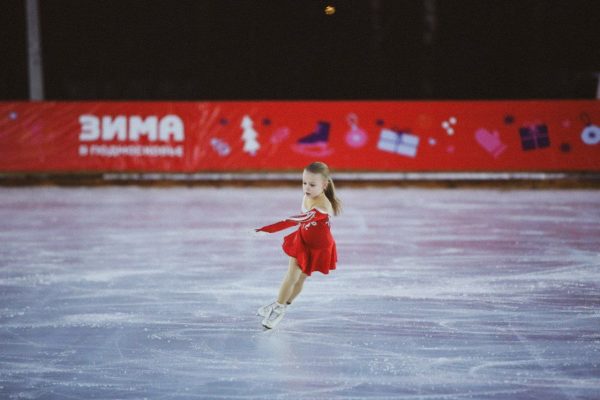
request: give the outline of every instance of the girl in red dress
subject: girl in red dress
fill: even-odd
[[[303,187],[304,195],[302,205],[302,214],[290,217],[276,223],[257,229],[257,231],[273,233],[299,224],[298,230],[284,237],[282,248],[289,257],[289,265],[287,273],[281,285],[278,297],[276,301],[259,309],[257,314],[263,317],[262,325],[269,329],[274,328],[284,316],[286,309],[298,295],[301,291],[306,278],[316,271],[326,274],[335,269],[337,259],[336,244],[330,230],[329,216],[338,215],[341,210],[341,202],[336,196],[334,184],[327,165],[321,162],[314,162],[305,168],[303,172]]]

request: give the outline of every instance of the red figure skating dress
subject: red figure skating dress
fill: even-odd
[[[337,257],[336,244],[330,230],[329,215],[314,208],[302,214],[290,217],[276,223],[255,230],[272,233],[300,224],[299,228],[294,232],[284,237],[284,241],[282,247],[285,253],[290,256],[296,258],[301,269],[305,274],[309,276],[316,271],[327,274],[336,268]]]

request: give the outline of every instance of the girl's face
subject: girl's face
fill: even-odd
[[[305,195],[310,198],[315,198],[322,194],[325,189],[327,185],[327,181],[322,174],[316,173],[312,173],[305,170],[303,173],[303,190]]]

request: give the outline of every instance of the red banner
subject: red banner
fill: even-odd
[[[315,160],[324,161],[337,171],[600,171],[600,101],[446,101],[442,102],[352,101],[238,101],[224,102],[0,102],[0,172],[210,172],[281,171],[298,169]]]

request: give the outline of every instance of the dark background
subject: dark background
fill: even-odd
[[[428,0],[435,4],[435,28],[426,19],[427,0],[187,0],[40,0],[45,96],[51,100],[106,99],[190,100],[229,99],[485,99],[594,98],[597,81],[593,73],[600,72],[600,0]],[[0,22],[2,27],[0,81],[0,100],[28,99],[27,78],[25,0],[2,0]],[[333,4],[338,11],[332,16],[326,16],[323,11],[326,4]],[[432,33],[430,45],[424,38]]]

